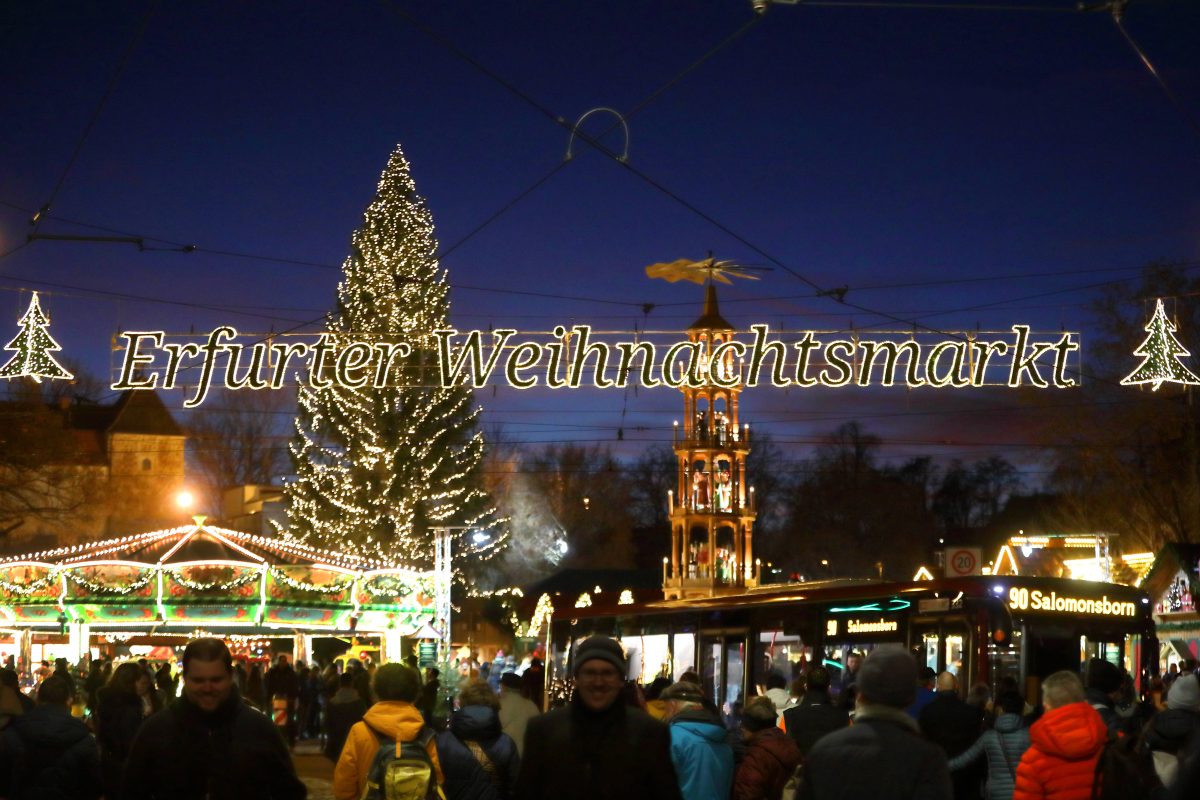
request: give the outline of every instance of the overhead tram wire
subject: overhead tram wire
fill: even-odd
[[[845,300],[843,293],[822,289],[818,284],[781,261],[686,200],[642,171],[635,168],[596,139],[570,126],[531,96],[494,72],[452,43],[421,24],[393,4],[392,8],[401,16],[407,19],[439,44],[480,71],[560,126],[569,128],[579,138],[612,159],[638,177],[675,201],[811,287],[821,296],[836,296],[837,302],[862,313],[882,317],[906,326],[919,327],[933,333],[952,335],[944,331],[924,325],[915,319],[907,319]],[[308,324],[320,322],[319,317]]]
[[[309,267],[332,271],[340,271],[343,267],[332,264],[258,254],[208,248],[200,245],[188,245],[161,237],[142,235],[114,228],[48,214],[46,218],[74,225],[152,242],[159,242],[177,247],[173,252],[196,252],[227,257],[246,259],[297,266]],[[538,292],[447,282],[449,288],[500,294],[535,297],[549,299],[623,306],[640,311],[646,303],[614,299],[553,293]],[[7,201],[0,201],[0,205],[25,213],[30,213],[29,209]],[[14,248],[12,252],[30,243],[26,241]],[[311,320],[312,325],[322,320],[324,316]],[[153,252],[162,248],[143,248]],[[71,287],[81,291],[92,291],[77,287]],[[14,279],[23,280],[14,276],[7,276]],[[1,259],[8,254],[0,254]]]
[[[222,256],[336,271],[341,269],[339,265],[268,255],[222,250],[187,244],[156,236],[140,235],[124,230],[47,213],[46,218],[85,228],[172,245],[180,252],[201,252]],[[848,292],[870,291],[903,288],[932,288],[976,283],[1017,280],[1110,272],[1141,271],[1146,265],[1139,266],[1053,271],[1044,271],[886,284],[870,284],[846,287]],[[587,296],[528,292],[517,290],[448,282],[450,289],[537,297],[547,299],[627,306],[640,311],[644,309],[645,303]],[[728,304],[819,298],[826,295],[814,292],[800,295],[768,295],[726,298],[721,302]],[[951,313],[957,309],[945,309],[934,311],[885,312],[892,315],[904,314],[939,315]],[[693,306],[695,301],[656,302],[655,309]],[[22,214],[34,213],[30,208],[0,199],[0,205]],[[149,296],[139,298],[131,296],[125,299],[176,304],[181,301]],[[1189,269],[1200,266],[1200,261],[1181,261],[1167,265],[1174,269]],[[796,311],[797,316],[835,316],[849,312],[828,312]],[[0,254],[0,261],[31,243],[26,241]],[[60,287],[104,295],[105,291],[64,285]],[[1102,284],[1090,284],[1061,292],[1082,291]],[[1043,295],[1032,295],[1011,299],[1004,302],[1019,302],[1025,299],[1034,299]],[[246,306],[245,309],[278,310],[266,307]],[[542,318],[547,315],[520,315],[526,318]],[[167,248],[144,248],[151,251],[162,251]],[[1,275],[14,280],[34,280]],[[1106,283],[1117,284],[1125,280],[1114,280]],[[977,306],[958,310],[976,310]],[[237,307],[223,306],[215,310]],[[677,317],[692,318],[690,314]]]
[[[123,52],[99,100],[94,108],[82,133],[77,142],[48,198],[30,220],[33,232],[36,233],[42,221],[43,216],[51,208],[71,171],[103,110],[116,88],[134,51],[142,39],[157,8],[158,0],[152,0],[135,33]]]
[[[603,130],[597,137],[601,139],[645,109],[687,76],[746,33],[759,22],[762,16],[754,15],[751,19],[673,76]],[[393,2],[384,2],[386,6],[428,38],[446,49],[472,67],[480,71],[523,99],[558,124],[563,125],[565,120],[537,102],[444,38],[400,8]],[[436,256],[439,260],[454,252],[547,183],[572,161],[565,158],[551,169],[454,242],[443,248]]]
[[[954,337],[955,334],[923,324],[919,318],[907,318],[874,309],[845,299],[845,292],[823,287],[732,229],[636,167],[603,144],[598,139],[574,128],[530,95],[471,56],[452,42],[420,23],[392,4],[392,8],[438,44],[469,64],[559,126],[572,130],[577,137],[664,195],[810,287],[821,296],[833,299],[840,304],[863,313],[884,318],[906,327],[919,328],[931,333]],[[931,8],[963,10],[955,4],[909,4],[913,8],[923,5]],[[1047,10],[1040,7],[1008,7],[995,4],[987,10]],[[1070,374],[1111,383],[1105,379],[1085,374],[1082,370],[1072,368],[1067,370]],[[984,6],[975,5],[976,10],[984,10]],[[899,4],[881,4],[899,8]],[[1078,8],[1069,10],[1073,13],[1078,12]]]
[[[1090,11],[1110,11],[1115,25],[1133,51],[1175,108],[1184,118],[1193,132],[1200,137],[1200,122],[1192,112],[1186,108],[1182,102],[1153,64],[1146,53],[1134,39],[1124,24],[1124,12],[1129,0],[1111,0],[1095,6],[1087,6],[1081,2],[1081,10]]]
[[[340,271],[342,266],[294,259],[288,259],[203,247],[156,237],[146,236],[55,216],[60,221],[109,233],[136,238],[141,242],[154,241],[170,245],[182,252],[201,252],[221,256],[288,264]],[[758,22],[760,17],[756,15],[745,24],[710,49],[652,92],[623,116],[627,120],[645,109],[684,78],[730,44],[738,39]],[[547,182],[570,162],[564,159],[551,170],[513,198],[458,240],[435,255],[439,261],[475,236]],[[449,283],[450,288],[559,300],[565,300],[627,306],[641,311],[646,307],[646,303],[475,286]],[[428,36],[436,37],[435,32],[423,27],[410,16],[393,6],[393,10]],[[0,201],[1,205],[28,213],[33,213],[10,202]],[[326,316],[322,314],[300,327],[321,322]],[[470,63],[477,68],[484,69],[482,65],[458,51]],[[599,135],[605,136],[617,127],[615,123]],[[179,302],[164,300],[172,305]],[[146,249],[139,243],[139,249]]]
[[[1074,6],[1023,5],[1012,5],[996,3],[942,3],[920,2],[889,2],[885,0],[801,0],[800,4],[806,7],[823,8],[852,8],[906,10],[1003,12],[1032,13],[1076,13],[1079,9]]]

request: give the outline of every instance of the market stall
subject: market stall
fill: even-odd
[[[407,569],[340,552],[317,549],[287,537],[255,535],[208,525],[202,516],[190,525],[61,548],[0,560],[0,659],[13,655],[26,665],[50,656],[67,658],[73,663],[93,651],[120,644],[161,645],[206,633],[235,641],[292,638],[292,655],[303,660],[311,655],[314,636],[378,636],[384,658],[398,658],[402,637],[431,629],[441,630],[448,622],[436,618],[436,601],[442,581],[448,589],[449,573]]]

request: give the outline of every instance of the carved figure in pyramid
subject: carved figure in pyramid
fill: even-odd
[[[1122,385],[1152,384],[1151,388],[1155,391],[1165,382],[1189,385],[1200,385],[1200,378],[1178,359],[1191,355],[1189,351],[1182,346],[1174,336],[1177,326],[1167,318],[1162,300],[1158,298],[1154,314],[1144,329],[1151,335],[1133,352],[1144,360],[1132,373],[1121,380]]]
[[[38,294],[34,292],[27,310],[18,322],[21,331],[4,347],[9,351],[15,351],[15,355],[0,369],[0,378],[10,378],[28,377],[39,384],[43,378],[52,379],[72,380],[74,376],[55,360],[51,353],[61,351],[61,347],[47,331],[51,320],[41,307]]]

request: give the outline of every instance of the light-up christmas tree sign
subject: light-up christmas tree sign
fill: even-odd
[[[1165,382],[1187,385],[1200,385],[1200,378],[1184,365],[1179,359],[1190,354],[1173,335],[1177,328],[1166,316],[1162,300],[1158,298],[1155,313],[1144,328],[1150,335],[1133,353],[1143,358],[1142,362],[1132,373],[1121,380],[1122,385],[1152,384],[1151,388],[1155,391]]]
[[[452,552],[459,563],[488,558],[506,541],[503,526],[482,484],[483,444],[471,391],[463,385],[441,386],[437,379],[435,330],[448,326],[448,289],[444,272],[436,260],[432,216],[417,191],[404,152],[397,146],[380,178],[377,193],[354,236],[337,294],[337,311],[327,325],[332,336],[412,343],[411,353],[394,358],[393,378],[382,385],[300,385],[299,409],[291,451],[296,477],[285,484],[288,506],[287,532],[315,546],[336,548],[391,563],[424,568],[432,564],[436,529],[452,530]]]
[[[21,330],[4,348],[9,351],[15,351],[15,355],[0,369],[0,378],[9,379],[27,377],[38,383],[44,378],[53,379],[72,380],[74,376],[55,360],[51,353],[61,351],[61,347],[51,336],[48,331],[50,320],[41,307],[38,294],[34,292],[27,310],[17,323]]]

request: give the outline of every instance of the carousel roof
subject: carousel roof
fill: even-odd
[[[191,525],[41,551],[0,560],[0,621],[20,627],[60,629],[64,620],[120,629],[260,629],[396,631],[417,630],[435,614],[435,593],[448,577],[432,571],[418,571],[346,553],[316,548],[285,536],[263,536],[207,525],[201,516]]]
[[[256,535],[205,524],[203,517],[197,517],[194,524],[175,528],[57,548],[29,554],[0,559],[0,567],[7,564],[37,562],[67,566],[96,561],[115,561],[167,566],[205,562],[243,563],[248,565],[289,566],[320,565],[355,571],[367,571],[389,568],[384,563],[347,553],[315,548],[289,537]]]

